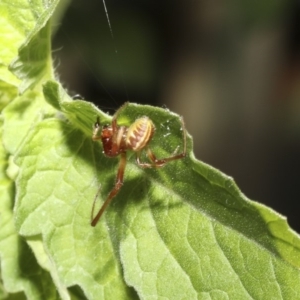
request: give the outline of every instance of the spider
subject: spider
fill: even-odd
[[[167,163],[171,161],[184,158],[186,155],[186,133],[185,126],[182,116],[181,121],[183,133],[183,153],[176,154],[178,147],[175,150],[173,154],[169,157],[158,159],[148,146],[155,132],[155,126],[149,117],[143,116],[135,120],[129,127],[125,126],[119,126],[117,123],[117,119],[121,112],[128,104],[127,102],[119,108],[113,116],[111,125],[103,126],[101,131],[101,129],[98,117],[95,123],[92,137],[93,141],[101,140],[103,145],[104,154],[108,157],[115,157],[120,155],[120,160],[115,183],[113,188],[108,195],[105,201],[94,218],[94,214],[95,202],[100,191],[100,187],[94,199],[91,216],[91,226],[96,226],[99,220],[106,208],[112,200],[118,193],[122,186],[124,181],[124,174],[127,161],[126,152],[129,150],[136,152],[136,163],[143,168],[158,168],[163,166]],[[140,158],[141,152],[146,149],[146,154],[150,162],[141,162]]]

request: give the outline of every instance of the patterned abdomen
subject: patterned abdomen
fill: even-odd
[[[143,149],[148,143],[151,139],[154,133],[155,129],[154,125],[150,119],[148,117],[144,116],[136,120],[128,129],[126,137],[126,144],[128,148],[134,151],[138,151]]]

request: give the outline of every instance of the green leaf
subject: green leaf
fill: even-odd
[[[51,73],[52,70],[50,52],[50,25],[49,23],[44,27],[33,35],[28,38],[29,41],[26,41],[20,49],[19,52],[19,56],[11,63],[10,69],[17,77],[23,80],[22,84],[18,87],[21,94],[22,93],[32,86],[40,81],[45,78],[54,77]]]
[[[300,294],[300,238],[287,225],[285,218],[268,208],[246,198],[238,189],[232,179],[219,171],[195,159],[192,150],[192,138],[188,136],[188,154],[186,158],[170,162],[162,168],[142,169],[136,164],[134,153],[128,153],[123,187],[107,209],[96,227],[91,227],[91,213],[94,197],[101,188],[96,204],[97,211],[114,185],[118,167],[118,158],[105,157],[101,144],[91,140],[93,125],[99,116],[101,125],[110,124],[111,117],[98,110],[94,105],[81,100],[73,101],[59,83],[53,80],[53,68],[51,64],[49,19],[59,1],[37,2],[19,1],[12,6],[10,2],[1,4],[0,13],[5,16],[4,29],[0,29],[0,39],[7,40],[6,32],[13,34],[6,53],[0,48],[2,62],[0,72],[0,86],[4,90],[0,98],[3,111],[1,115],[0,188],[0,250],[2,287],[0,293],[6,297],[6,293],[23,293],[29,299],[106,299],[298,299]],[[178,152],[183,148],[182,126],[178,116],[164,109],[128,104],[122,111],[117,120],[119,125],[129,126],[140,116],[147,115],[157,127],[149,145],[158,158],[168,157],[179,147]],[[6,69],[13,56],[19,54],[10,67],[22,81],[18,80]],[[23,94],[17,97],[16,86]],[[141,159],[147,160],[145,153]]]
[[[24,292],[28,299],[56,299],[56,290],[48,273],[43,270],[37,263],[36,260],[25,241],[19,236],[15,228],[13,220],[13,211],[12,213],[14,191],[13,182],[4,174],[8,166],[8,160],[4,148],[0,144],[0,209],[1,213],[0,220],[0,247],[1,269],[1,274],[4,285],[5,291],[11,293]],[[2,140],[2,129],[0,135]]]
[[[20,189],[17,207],[17,225],[22,235],[28,236],[42,234],[48,251],[59,270],[59,276],[67,286],[78,284],[90,300],[104,295],[103,281],[110,296],[119,290],[124,298],[129,292],[124,284],[134,287],[140,297],[148,299],[155,295],[171,299],[178,298],[189,299],[207,297],[218,299],[223,297],[247,299],[262,299],[270,298],[294,299],[299,293],[299,237],[288,228],[284,218],[265,207],[250,201],[237,189],[232,179],[212,168],[194,159],[192,154],[182,160],[171,162],[161,169],[138,169],[133,157],[129,156],[124,185],[120,193],[107,210],[95,229],[89,226],[92,202],[98,188],[98,181],[102,184],[101,197],[103,201],[112,187],[117,169],[117,159],[106,158],[98,144],[91,141],[91,137],[82,133],[71,124],[53,119],[49,119],[39,124],[27,138],[17,160],[21,170],[17,183]],[[182,131],[178,118],[165,110],[130,104],[120,116],[119,122],[128,126],[140,115],[149,115],[156,125],[156,132],[151,146],[159,158],[170,155],[178,145],[182,145]],[[95,113],[91,113],[90,106],[82,106],[74,119],[74,111],[82,101],[62,101],[61,108],[67,104],[66,114],[73,115],[72,121],[80,129],[91,128]],[[125,282],[115,280],[122,277],[120,262],[123,268]],[[104,278],[100,276],[102,272],[108,275]],[[192,144],[189,138],[189,151]]]
[[[0,92],[1,90],[0,97],[0,111],[2,111],[5,106],[16,97],[17,97],[17,88],[12,85],[5,83],[7,82],[1,81],[0,82]]]
[[[17,184],[20,188],[20,193],[18,197],[16,223],[22,235],[29,236],[43,234],[46,252],[50,255],[59,277],[66,286],[79,284],[89,299],[98,299],[104,296],[108,299],[131,299],[130,292],[122,279],[120,266],[107,229],[104,224],[100,225],[95,232],[91,231],[89,220],[91,203],[96,187],[95,169],[86,166],[86,157],[94,157],[94,151],[99,152],[88,138],[79,131],[66,123],[53,119],[49,119],[38,124],[28,137],[18,158],[17,162],[21,167]],[[29,188],[25,194],[22,193],[23,188]],[[47,186],[41,183],[47,181]],[[56,157],[55,162],[50,158]],[[29,183],[27,178],[32,178]],[[66,144],[60,143],[65,140]]]
[[[21,96],[15,98],[11,103],[7,105],[3,111],[3,115],[5,122],[5,129],[3,135],[3,140],[6,150],[11,154],[15,154],[16,150],[22,143],[28,131],[32,129],[36,124],[45,118],[52,116],[55,112],[53,108],[45,102],[41,92],[29,90]]]
[[[17,88],[20,82],[11,72],[8,67],[12,60],[17,55],[19,50],[20,57],[15,60],[15,68],[19,61],[19,75],[23,75],[24,82],[21,91],[25,91],[27,87],[37,85],[42,78],[41,73],[50,76],[51,70],[49,26],[44,27],[58,1],[37,1],[29,3],[28,1],[6,1],[0,4],[0,37],[2,48],[0,45],[0,86],[1,90],[0,105],[1,110],[5,108],[1,114],[0,177],[0,229],[0,245],[1,275],[4,291],[3,298],[12,299],[24,299],[24,293],[28,299],[57,299],[56,287],[64,300],[65,299],[52,271],[51,275],[40,266],[41,258],[38,262],[32,251],[37,247],[32,241],[23,239],[15,229],[13,214],[13,208],[15,197],[15,186],[12,180],[16,175],[18,170],[12,161],[12,156],[21,144],[28,131],[40,120],[53,114],[54,109],[41,100],[40,87],[36,86],[35,90],[30,91],[17,98]],[[43,67],[40,67],[39,72],[35,72],[38,60]],[[42,43],[41,35],[44,39],[44,47]],[[13,296],[6,293],[15,293]],[[46,30],[48,35],[43,34]],[[23,44],[21,50],[18,48]],[[57,287],[53,283],[53,279]],[[28,245],[31,245],[31,250]]]
[[[7,68],[16,55],[18,50],[20,57],[15,59],[12,68],[18,75],[28,83],[22,83],[20,90],[25,92],[25,89],[33,84],[33,77],[40,73],[39,78],[47,66],[43,66],[44,54],[49,55],[49,50],[44,47],[49,47],[50,41],[49,30],[41,30],[46,24],[53,12],[59,0],[39,1],[29,2],[25,0],[19,0],[15,1],[3,1],[0,6],[0,46],[0,71],[0,80],[16,86],[18,81]],[[36,48],[36,43],[41,43]],[[20,44],[24,45],[19,50]],[[39,51],[34,50],[39,49]]]

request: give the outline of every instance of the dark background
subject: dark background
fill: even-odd
[[[262,1],[238,0],[224,1],[200,0],[164,1],[146,0],[142,1],[110,0],[106,3],[113,31],[112,39],[102,0],[74,0],[70,4],[62,3],[59,12],[63,18],[57,14],[53,21],[54,36],[53,55],[59,79],[72,95],[80,94],[84,99],[95,102],[101,109],[112,112],[126,101],[164,106],[184,116],[189,133],[193,135],[195,156],[233,177],[240,188],[249,198],[268,205],[287,217],[289,224],[300,233],[300,184],[299,179],[300,157],[300,1],[268,0]]]

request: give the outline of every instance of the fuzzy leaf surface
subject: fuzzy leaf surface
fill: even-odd
[[[62,99],[60,104],[67,116],[71,116],[72,124],[63,120],[51,119],[41,122],[27,138],[17,160],[21,171],[18,180],[20,191],[17,206],[17,225],[22,235],[29,236],[42,234],[47,249],[57,266],[60,277],[67,286],[77,284],[81,287],[89,299],[110,298],[118,290],[123,297],[132,297],[133,290],[126,288],[126,284],[134,288],[140,298],[150,299],[154,297],[170,299],[219,299],[226,298],[263,299],[268,298],[289,299],[299,296],[299,254],[300,244],[298,236],[289,229],[284,218],[264,206],[248,200],[237,188],[232,179],[209,166],[195,160],[191,151],[191,141],[188,137],[188,158],[170,162],[162,169],[141,169],[136,164],[133,153],[129,154],[124,185],[95,228],[90,227],[90,213],[93,199],[101,182],[100,201],[103,201],[113,186],[119,160],[105,157],[102,152],[102,147],[84,132],[91,128],[90,135],[97,110],[80,100],[72,101]],[[149,116],[156,125],[155,135],[150,145],[157,157],[168,157],[179,145],[179,152],[182,147],[182,128],[177,116],[161,109],[131,104],[119,115],[119,124],[128,125],[143,114]],[[107,116],[98,113],[102,124],[107,124]],[[77,106],[81,108],[74,117]],[[120,280],[124,273],[124,281]]]

